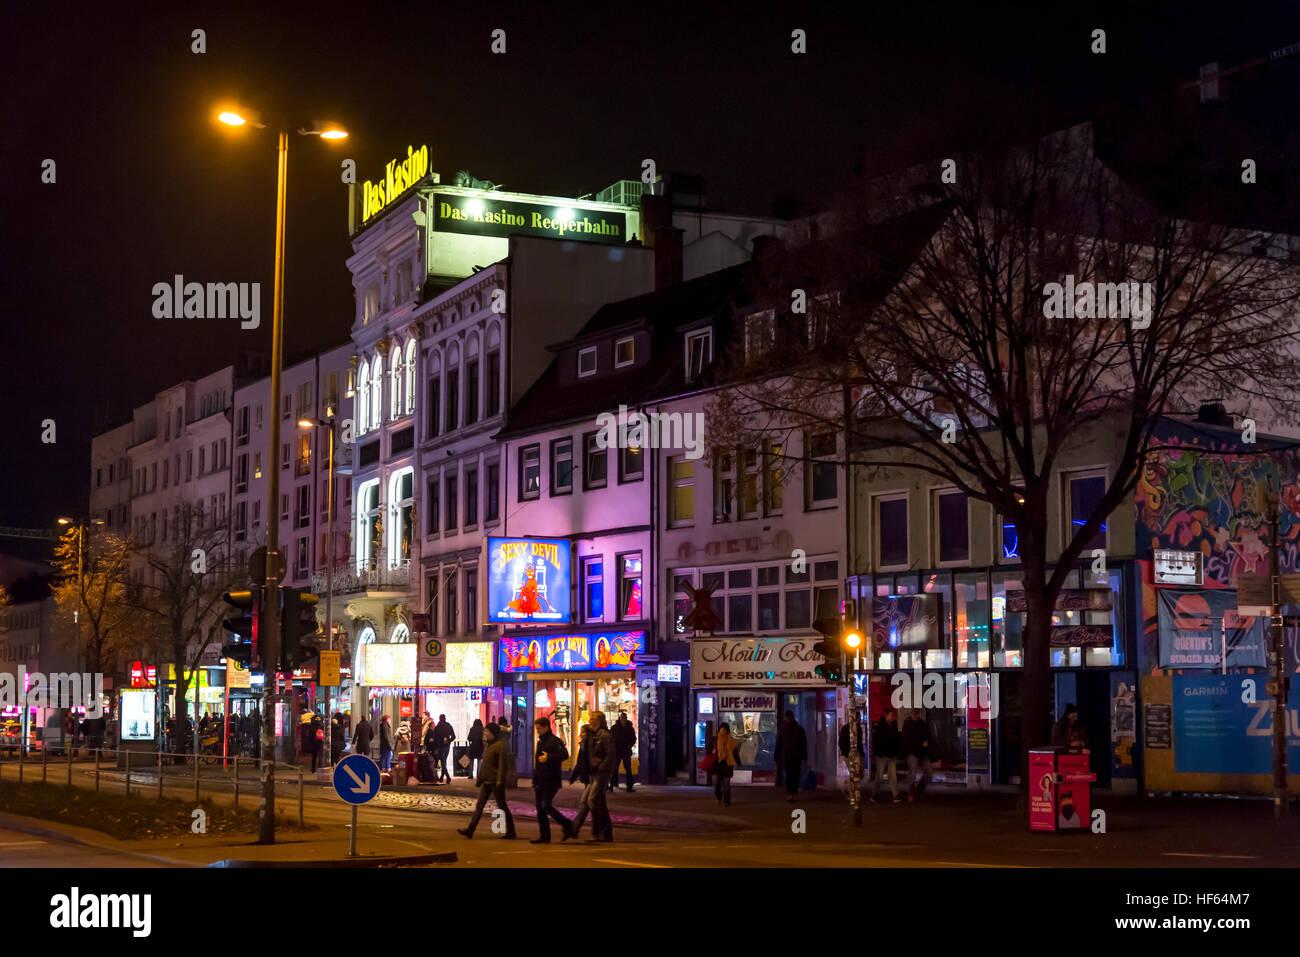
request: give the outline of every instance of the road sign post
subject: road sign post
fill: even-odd
[[[340,798],[352,806],[351,825],[348,857],[356,857],[357,811],[359,806],[372,800],[377,795],[380,785],[380,770],[372,759],[365,755],[351,754],[341,759],[335,768],[333,776],[333,785]]]

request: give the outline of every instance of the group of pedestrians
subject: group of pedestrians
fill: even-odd
[[[913,710],[899,728],[896,708],[889,707],[871,728],[871,749],[875,767],[875,782],[870,798],[873,803],[878,801],[883,783],[888,778],[893,804],[901,804],[905,799],[899,794],[898,779],[898,767],[900,759],[906,760],[909,778],[909,792],[906,798],[907,803],[912,803],[923,793],[933,774],[930,746],[930,728],[923,712]],[[839,746],[841,754],[847,759],[851,749],[851,724],[846,723],[841,729]],[[863,743],[858,741],[858,753],[863,754]],[[853,721],[860,720],[856,712]]]

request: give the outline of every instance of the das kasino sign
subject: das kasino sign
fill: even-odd
[[[364,225],[427,175],[429,168],[429,148],[425,145],[417,148],[408,145],[405,157],[400,157],[390,160],[385,166],[383,175],[376,181],[366,180],[362,185],[360,224]]]

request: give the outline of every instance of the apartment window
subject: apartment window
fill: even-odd
[[[247,535],[247,502],[241,501],[236,503],[235,508],[235,518],[234,523],[236,540],[242,541],[246,539]]]
[[[498,463],[489,463],[486,468],[486,494],[485,523],[491,523],[499,520],[500,485],[500,467]]]
[[[469,467],[465,472],[465,526],[470,527],[477,525],[479,504],[478,469]]]
[[[253,479],[259,479],[262,477],[261,458],[260,452],[254,453],[253,474]]]
[[[635,360],[635,341],[634,337],[627,337],[615,341],[615,368],[619,368],[631,365]]]
[[[306,484],[297,487],[295,491],[296,499],[296,515],[295,528],[308,528],[311,522],[310,503],[310,485]]]
[[[584,490],[603,488],[607,485],[607,470],[608,450],[600,447],[598,443],[598,433],[594,432],[584,434],[585,459],[584,466]]]
[[[686,378],[688,382],[700,377],[705,368],[712,360],[712,339],[711,330],[707,329],[687,333],[685,343],[685,356]]]
[[[908,504],[906,492],[885,496],[878,496],[875,500],[875,514],[877,534],[877,549],[876,560],[878,568],[906,568],[908,564]]]
[[[289,468],[291,459],[291,445],[288,443],[282,443],[281,450],[281,469],[284,470]]]
[[[325,410],[328,416],[329,413],[337,414],[339,406],[338,379],[338,372],[330,372],[327,377],[327,388],[326,399],[328,408]]]
[[[260,431],[263,427],[263,406],[259,404],[255,407],[254,425],[255,429]]]
[[[441,426],[440,414],[441,410],[440,397],[440,377],[433,377],[428,380],[428,401],[427,438],[433,438],[439,435]]]
[[[439,488],[439,481],[436,477],[428,480],[427,484],[426,507],[426,533],[431,536],[439,531],[439,507],[440,503]]]
[[[248,469],[249,463],[247,454],[242,454],[237,457],[236,470],[236,492],[241,493],[246,493],[248,489]]]
[[[459,424],[459,400],[460,396],[459,383],[459,369],[450,369],[447,373],[446,411],[445,430],[449,432],[457,428]]]
[[[292,416],[292,396],[287,393],[282,396],[282,419],[290,419]]]
[[[642,618],[642,569],[641,554],[637,553],[619,555],[618,560],[620,573],[619,592],[619,620],[633,620]]]
[[[754,361],[769,351],[774,339],[774,313],[767,311],[747,318],[744,325],[745,345],[745,356],[747,361]]]
[[[299,446],[296,469],[296,475],[301,476],[306,475],[310,473],[311,452],[310,444],[311,432],[304,432],[299,437]]]
[[[440,634],[441,621],[439,617],[439,579],[437,575],[427,577],[426,584],[428,599],[427,609],[429,617],[430,626],[435,634]]]
[[[255,530],[259,528],[261,524],[261,500],[253,500],[252,521],[252,528]]]
[[[286,492],[280,495],[280,520],[285,521],[289,519],[290,515],[289,496]]]
[[[472,635],[478,631],[477,612],[478,599],[477,588],[477,571],[473,568],[465,570],[466,608],[466,632]]]
[[[193,471],[193,451],[188,451],[186,455],[186,482],[192,481]]]
[[[781,515],[783,507],[783,494],[784,472],[782,465],[783,445],[779,443],[764,442],[763,485],[764,515]]]
[[[171,412],[168,411],[165,418],[165,441],[169,441],[171,437]]]
[[[577,359],[577,375],[579,378],[586,377],[593,375],[597,372],[597,347],[593,346],[579,349]]]
[[[465,420],[467,425],[474,423],[478,420],[479,402],[479,364],[477,359],[473,359],[466,363],[466,395]]]
[[[457,528],[458,510],[458,480],[457,475],[453,472],[446,475],[445,482],[446,507],[445,512],[446,521],[445,530],[450,532]]]
[[[640,481],[643,476],[644,458],[643,450],[639,447],[627,447],[619,450],[619,479],[620,483]]]
[[[805,486],[807,490],[807,508],[813,508],[831,506],[836,504],[838,496],[838,467],[835,460],[836,452],[836,435],[828,432],[806,437],[808,456],[812,461],[805,462]]]
[[[170,461],[169,459],[163,459],[163,488],[166,489],[169,485]]]
[[[740,477],[739,518],[755,517],[758,513],[759,495],[759,455],[757,449],[741,449],[738,456],[741,469]]]
[[[538,498],[540,494],[540,446],[536,444],[524,447],[520,450],[519,465],[519,497],[520,501]]]
[[[681,525],[693,523],[694,518],[694,494],[695,490],[694,473],[695,462],[682,456],[670,458],[668,472],[669,488],[668,514],[670,525]]]
[[[970,558],[968,502],[966,493],[958,490],[935,490],[932,494],[932,527],[934,531],[934,550],[938,563],[968,563]]]
[[[151,476],[150,489],[151,491],[156,489],[158,484],[158,466],[156,462],[151,465]]]
[[[714,524],[731,521],[732,505],[735,498],[735,472],[736,456],[731,450],[719,452],[715,458],[713,471],[714,481],[714,497],[713,518]]]
[[[296,552],[295,577],[300,579],[305,578],[308,572],[309,564],[309,539],[306,537],[301,537],[296,540]]]
[[[446,596],[446,625],[445,634],[452,635],[457,633],[458,626],[457,617],[457,595],[458,577],[456,571],[452,571],[446,576],[444,592]]]
[[[490,417],[499,413],[500,409],[501,376],[500,351],[495,350],[487,354],[486,379],[486,415]]]
[[[1100,503],[1106,492],[1107,480],[1104,471],[1095,470],[1085,472],[1067,473],[1064,482],[1068,523],[1067,537],[1062,543],[1062,549],[1078,534]],[[1107,523],[1103,522],[1100,527],[1083,546],[1085,554],[1093,548],[1106,548],[1107,536]]]
[[[604,620],[603,603],[603,556],[583,558],[582,563],[583,585],[583,620],[589,622],[599,622]]]
[[[228,440],[222,438],[220,448],[220,467],[224,469],[228,466]]]
[[[573,486],[572,476],[573,470],[573,443],[571,438],[555,439],[550,444],[551,472],[551,482],[550,495],[556,495],[571,494]]]
[[[98,488],[102,487],[103,482],[102,481],[103,476],[101,468],[97,468],[95,474],[95,487]]]

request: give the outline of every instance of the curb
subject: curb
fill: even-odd
[[[63,843],[89,848],[126,857],[159,862],[170,866],[185,867],[199,866],[188,862],[140,851],[123,849],[108,843],[98,842],[52,828],[30,822],[45,821],[40,818],[32,818],[7,812],[0,812],[0,827]]]
[[[402,866],[437,863],[458,863],[458,856],[456,852],[398,857],[363,857],[336,859],[320,859],[296,861],[257,861],[230,859],[215,862],[204,866],[211,868],[299,868],[322,867],[340,868],[355,867],[383,867]]]

